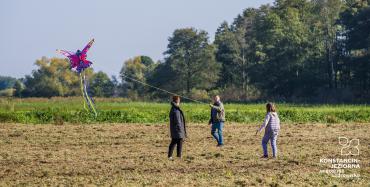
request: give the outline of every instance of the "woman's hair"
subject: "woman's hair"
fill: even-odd
[[[173,102],[177,102],[180,98],[179,96],[175,95],[173,97],[172,95],[172,100]]]
[[[267,112],[276,112],[276,108],[274,104],[274,103],[269,102],[269,103],[266,104],[266,108]]]

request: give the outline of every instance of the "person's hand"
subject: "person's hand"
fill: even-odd
[[[208,105],[211,107],[213,107],[213,104],[211,103]]]

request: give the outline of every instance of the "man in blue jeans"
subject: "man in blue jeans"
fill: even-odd
[[[224,145],[223,142],[223,137],[222,133],[223,127],[225,120],[225,112],[223,104],[220,100],[220,98],[217,94],[214,98],[214,103],[212,104],[210,104],[211,110],[211,117],[209,121],[209,125],[211,125],[211,132],[212,136],[216,139],[218,144],[217,145],[218,147],[222,147]]]

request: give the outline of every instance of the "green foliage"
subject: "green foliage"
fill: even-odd
[[[217,29],[215,43],[217,47],[216,60],[222,64],[222,73],[221,78],[219,81],[219,85],[223,86],[229,84],[239,84],[241,75],[240,70],[244,69],[238,62],[240,55],[240,47],[238,43],[235,34],[231,30],[226,22],[225,22]]]
[[[0,90],[8,89],[13,87],[17,79],[10,77],[4,76],[0,76]]]
[[[0,90],[0,96],[7,97],[12,97],[14,93],[14,89],[13,88],[9,88],[9,89]]]
[[[135,99],[138,95],[142,96],[146,93],[148,88],[142,85],[142,84],[132,80],[133,79],[140,81],[144,83],[146,82],[149,75],[152,71],[154,69],[155,65],[154,61],[149,57],[145,56],[138,56],[131,59],[129,59],[125,61],[123,66],[120,72],[120,74],[122,81],[123,87],[125,90],[124,94],[125,96],[129,96]]]
[[[21,99],[10,100],[0,99],[0,122],[8,122],[30,124],[46,124],[51,123],[61,125],[65,123],[167,123],[170,106],[168,103],[154,103],[126,102],[119,99],[103,100],[97,101],[98,115],[97,117],[90,113],[82,110],[82,105],[81,98],[54,98],[49,100]],[[366,122],[370,121],[370,109],[365,105],[302,105],[278,104],[278,112],[282,123],[331,123],[354,122]],[[264,104],[225,104],[227,122],[252,123],[261,124],[265,116]],[[184,111],[187,122],[205,123],[209,120],[210,110],[209,106],[205,104],[182,103],[181,106]]]
[[[74,72],[69,69],[69,62],[65,59],[61,59],[55,58],[49,59],[45,57],[38,60],[34,63],[38,66],[38,69],[33,71],[32,76],[26,76],[24,83],[26,87],[22,94],[27,97],[45,97],[62,96],[81,95],[80,90],[80,83],[78,75]],[[91,77],[92,71],[91,69],[86,70],[87,78]]]
[[[210,99],[208,98],[212,98],[208,95],[207,91],[203,90],[192,89],[190,93],[191,98],[197,100],[202,101],[206,101]]]
[[[98,72],[91,77],[90,84],[90,89],[92,93],[92,96],[99,97],[109,97],[113,95],[114,89],[114,85],[112,81],[110,79],[107,74],[101,71]]]
[[[251,76],[252,81],[257,87],[263,91],[264,95],[271,98],[282,97],[291,97],[300,90],[302,85],[300,83],[303,78],[300,72],[304,71],[304,64],[309,58],[307,51],[309,50],[309,28],[304,19],[307,13],[307,9],[303,9],[306,5],[305,1],[277,1],[276,6],[261,20],[257,20],[256,41],[259,46],[259,52],[264,54],[264,58],[259,60],[259,62],[255,64],[251,70],[252,78]]]
[[[24,92],[24,86],[22,82],[18,80],[17,80],[14,85],[13,88],[14,90],[14,94],[12,94],[16,97],[21,97],[22,95],[23,90]]]
[[[370,31],[369,33],[370,24],[368,20],[370,19],[370,8],[369,6],[370,2],[366,1],[348,1],[346,5],[349,7],[341,13],[341,22],[344,28],[343,41],[346,54],[343,55],[346,61],[343,63],[345,68],[344,71],[343,82],[347,83],[351,88],[355,90],[358,95],[363,95],[367,98],[369,98],[370,84],[370,76],[369,72],[370,66]]]
[[[219,65],[216,61],[214,56],[215,48],[214,46],[208,43],[208,33],[201,30],[199,31],[193,28],[186,28],[184,29],[177,29],[169,39],[169,43],[165,55],[167,55],[165,63],[169,65],[173,72],[174,73],[168,76],[176,82],[171,90],[181,92],[185,92],[189,95],[193,88],[200,89],[208,89],[214,86],[218,79]]]
[[[369,12],[369,5],[367,1],[319,0],[315,1],[297,0],[276,0],[273,6],[262,6],[257,9],[248,8],[242,14],[238,15],[230,26],[224,21],[216,32],[215,43],[217,47],[216,60],[222,64],[221,78],[218,85],[226,90],[234,89],[233,100],[246,100],[256,96],[260,98],[292,100],[297,100],[297,98],[305,98],[312,101],[324,101],[329,102],[328,98],[339,101],[343,100],[342,93],[349,91],[367,100],[370,86],[369,71],[369,31],[368,26]],[[347,100],[354,101],[358,99],[347,93]]]

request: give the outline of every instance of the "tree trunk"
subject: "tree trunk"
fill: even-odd
[[[242,68],[241,66],[242,70],[242,87],[244,95],[245,95],[245,76],[244,65],[245,61],[244,52],[242,52]]]
[[[326,56],[326,60],[328,65],[328,72],[329,82],[329,86],[330,88],[334,88],[335,77],[333,76],[335,76],[334,65],[333,60],[331,58],[331,50],[329,49],[325,50],[327,51],[326,54],[327,52]]]
[[[329,29],[327,26],[326,31],[325,47],[326,49],[326,60],[328,67],[329,86],[330,89],[334,88],[334,80],[335,82],[334,75],[335,73],[334,68],[334,64],[332,58],[331,52],[332,44],[332,40],[329,33]]]
[[[186,74],[187,72],[186,83],[186,92],[188,96],[190,96],[191,84],[191,66],[190,59],[191,59],[189,51],[186,51],[186,54],[185,59],[187,67],[186,67],[187,69]]]
[[[186,90],[187,88],[187,93],[189,96],[191,88],[190,87],[190,83],[191,79],[190,81],[191,77],[191,74],[189,70],[187,73],[187,85]]]

